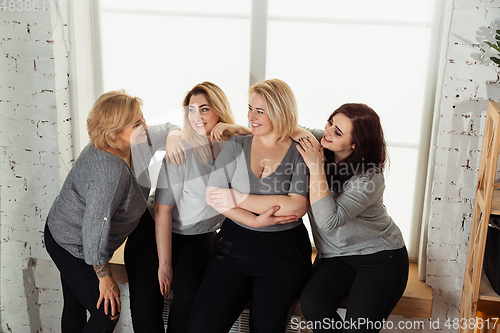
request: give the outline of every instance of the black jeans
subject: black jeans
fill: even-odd
[[[49,254],[60,272],[63,294],[64,303],[62,316],[61,327],[63,333],[74,332],[94,332],[98,333],[105,332],[113,332],[113,331],[119,319],[112,319],[111,311],[108,311],[109,315],[105,315],[103,303],[98,310],[96,307],[100,294],[99,289],[99,280],[92,266],[85,263],[85,261],[75,257],[59,245],[55,241],[46,224],[44,234],[45,245]],[[91,314],[87,322],[87,311]]]
[[[133,327],[135,333],[143,332],[147,333],[164,332],[163,321],[162,317],[164,301],[159,288],[158,273],[159,264],[154,229],[154,221],[147,210],[137,227],[128,238],[125,249],[124,258],[128,276]],[[172,254],[173,276],[172,291],[174,296],[169,313],[167,333],[187,333],[187,326],[188,316],[202,278],[213,249],[213,243],[215,232],[197,235],[186,235],[172,234]]]
[[[407,284],[409,264],[406,247],[396,250],[381,251],[374,254],[316,259],[314,265],[314,273],[302,293],[300,301],[303,315],[308,322],[318,322],[313,332],[379,332],[383,322],[390,314],[403,294]],[[344,322],[336,312],[341,302],[348,296],[348,304]]]
[[[275,232],[262,232],[250,230],[237,225],[227,218],[223,224],[221,230],[215,238],[213,259],[198,292],[189,317],[188,332],[197,333],[203,332],[218,333],[227,333],[250,300],[250,330],[254,333],[266,332],[271,333],[284,333],[290,313],[311,273],[311,247],[307,231],[303,224],[290,230]]]

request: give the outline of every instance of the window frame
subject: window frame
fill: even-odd
[[[103,86],[102,75],[102,70],[100,45],[98,0],[90,0],[86,1],[70,1],[69,6],[70,16],[69,25],[71,38],[70,57],[70,75],[69,80],[71,99],[72,128],[73,132],[73,151],[75,158],[79,155],[81,150],[89,141],[86,129],[86,120],[94,102],[102,93]]]

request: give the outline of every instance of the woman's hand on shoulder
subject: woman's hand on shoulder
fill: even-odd
[[[297,126],[297,128],[291,133],[290,138],[295,141],[298,142],[299,142],[300,138],[304,137],[308,137],[314,142],[319,143],[314,135],[308,130],[299,126]]]
[[[301,137],[298,141],[297,148],[299,152],[302,156],[309,169],[311,173],[320,171],[321,173],[324,169],[324,163],[325,159],[324,155],[323,148],[314,138],[314,140],[309,137]]]
[[[298,217],[294,215],[286,216],[282,216],[278,217],[274,215],[280,208],[279,206],[274,206],[269,209],[265,212],[256,217],[256,228],[261,228],[279,224],[284,224],[296,221],[298,220]]]
[[[174,130],[169,133],[167,138],[166,145],[166,161],[167,163],[171,162],[176,167],[183,164],[185,159],[187,158],[187,153],[185,147],[181,138],[181,132],[178,130]]]
[[[173,277],[173,273],[172,266],[169,264],[160,264],[158,271],[158,277],[161,294],[162,294],[165,300],[168,296],[171,290]]]
[[[211,132],[210,136],[211,140],[220,141],[224,140],[224,136],[227,136],[235,134],[241,134],[239,135],[247,134],[251,134],[251,130],[243,126],[236,124],[231,124],[220,122],[214,126],[214,127]]]

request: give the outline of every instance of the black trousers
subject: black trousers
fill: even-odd
[[[147,210],[137,227],[127,240],[124,256],[129,281],[130,303],[134,333],[145,332],[149,333],[164,332],[162,313],[163,313],[164,300],[159,288],[158,273],[159,264],[154,229],[154,221]],[[197,235],[181,235],[173,233],[172,238],[172,253],[173,275],[172,291],[174,296],[169,313],[167,333],[187,333],[187,326],[188,316],[197,291],[213,249],[213,243],[215,232]]]
[[[300,300],[302,312],[307,322],[315,324],[313,332],[379,332],[382,327],[383,320],[387,319],[393,309],[403,294],[407,284],[409,264],[407,251],[404,247],[397,250],[380,251],[374,254],[316,259],[314,265],[314,273],[304,289]],[[348,296],[348,304],[344,322],[336,312],[341,302]]]
[[[213,257],[199,290],[189,318],[188,332],[197,333],[204,332],[217,333],[228,332],[250,300],[250,329],[252,333],[269,332],[284,333],[289,315],[311,273],[311,247],[307,231],[303,224],[290,230],[275,232],[262,232],[250,230],[237,225],[232,221],[226,218],[215,240]]]
[[[104,312],[104,304],[103,302],[98,310],[96,307],[100,294],[99,289],[99,280],[92,266],[85,263],[85,261],[75,257],[59,245],[54,239],[46,224],[44,232],[44,238],[46,249],[60,272],[64,301],[61,325],[61,330],[63,333],[76,332],[93,332],[97,333],[108,332],[112,333],[119,319],[111,319],[112,315],[110,309],[107,316]],[[87,310],[91,314],[87,321]]]

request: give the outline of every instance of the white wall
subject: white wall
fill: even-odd
[[[47,11],[1,11],[0,42],[0,288],[1,331],[24,332],[58,332],[62,302],[58,274],[44,249],[42,231],[48,211],[73,160],[71,153],[71,125],[68,77],[69,73],[68,0],[44,1],[53,6]],[[436,100],[436,119],[432,161],[432,184],[428,218],[428,262],[427,281],[434,291],[433,321],[440,320],[440,330],[451,331],[443,325],[449,319],[458,318],[465,261],[484,117],[488,97],[495,97],[500,100],[500,93],[487,88],[486,82],[497,79],[495,66],[477,61],[476,31],[500,16],[500,0],[451,0],[451,23],[446,27],[445,50]],[[123,313],[116,331],[131,332],[126,285],[122,285]],[[407,319],[391,317],[394,322]]]
[[[443,70],[438,87],[436,103],[437,133],[433,148],[436,155],[432,158],[435,161],[428,234],[428,250],[427,283],[434,288],[433,318],[440,318],[442,322],[451,319],[458,318],[472,212],[485,116],[488,97],[500,101],[500,96],[497,88],[489,89],[487,82],[497,80],[497,67],[479,60],[480,51],[477,46],[484,38],[475,37],[479,28],[490,26],[493,20],[500,18],[500,1],[470,0],[455,0],[447,39]]]
[[[439,322],[439,330],[457,332],[453,324],[459,316],[463,280],[478,168],[487,103],[488,97],[500,101],[500,88],[490,83],[496,81],[498,68],[484,57],[479,47],[484,47],[485,36],[478,36],[478,30],[490,27],[493,21],[500,18],[500,0],[456,0],[448,2],[448,21],[445,20],[442,58],[436,94],[435,120],[431,150],[431,185],[428,209],[424,216],[428,222],[427,271],[427,284],[433,288],[433,307],[431,323]],[[426,322],[425,331],[431,331],[430,322]]]
[[[5,10],[0,12],[2,20],[0,28],[0,123],[0,286],[1,332],[57,331],[61,302],[61,296],[57,273],[44,248],[42,231],[48,211],[73,161],[71,146],[71,119],[69,110],[68,63],[69,47],[67,20],[67,3],[63,1],[45,1],[45,11],[40,1],[38,10],[32,7],[24,7],[24,0],[22,8],[17,5],[14,11]]]

